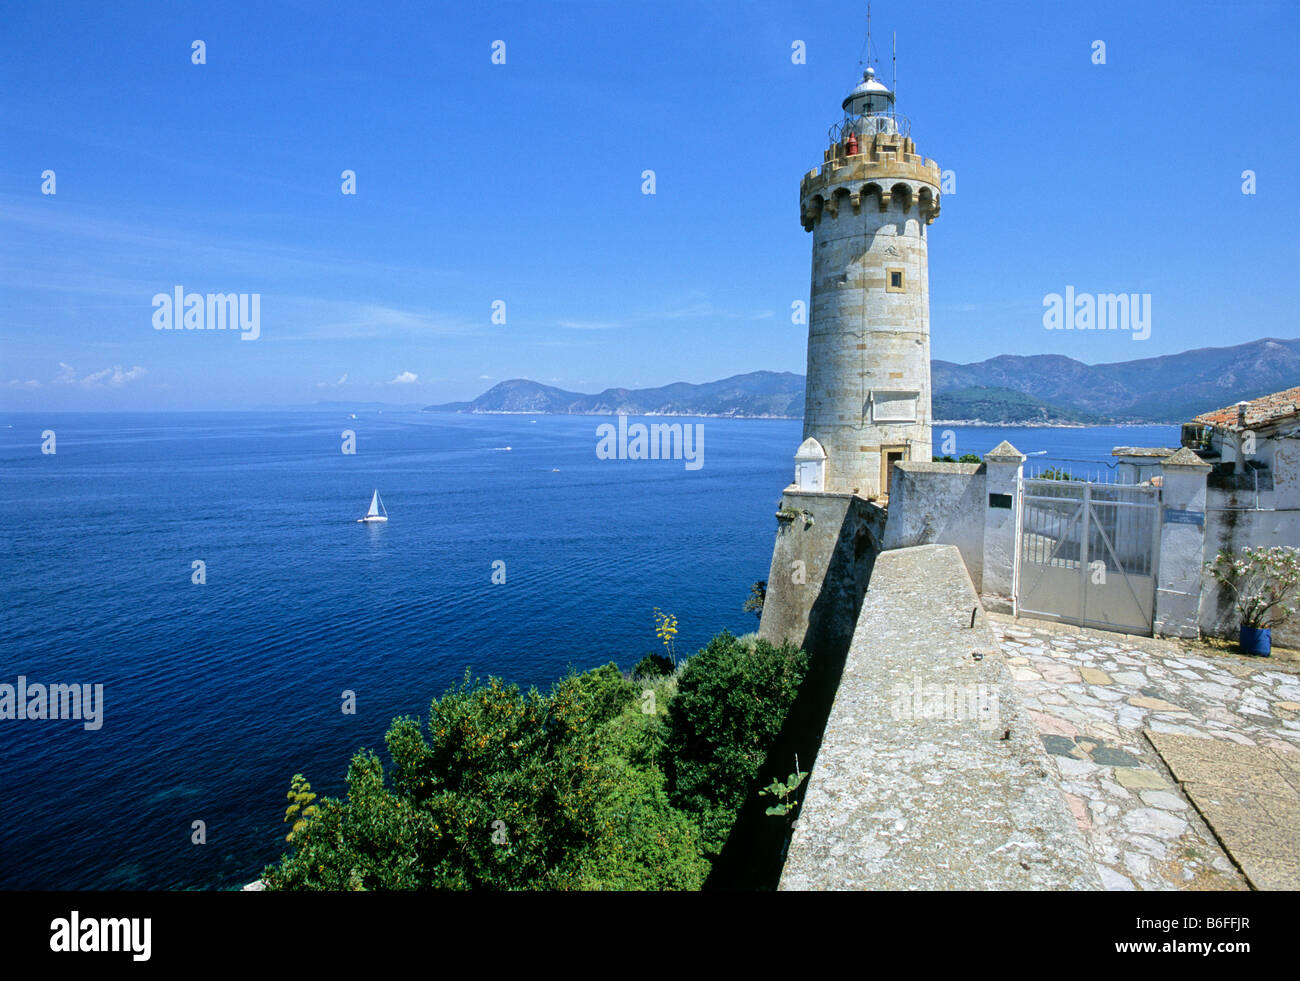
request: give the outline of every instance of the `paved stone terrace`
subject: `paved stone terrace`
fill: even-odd
[[[1293,665],[1205,652],[1169,641],[1102,632],[993,614],[988,617],[1005,653],[1020,696],[1060,774],[1064,797],[1092,852],[1104,888],[1114,890],[1220,889],[1277,888],[1277,880],[1249,882],[1219,843],[1221,837],[1208,826],[1145,733],[1206,737],[1257,748],[1272,760],[1295,761],[1300,750],[1300,676]],[[1292,826],[1275,845],[1300,852],[1300,830]]]

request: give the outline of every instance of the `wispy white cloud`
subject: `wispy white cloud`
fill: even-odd
[[[87,257],[84,271],[91,276],[99,271],[103,256],[129,256],[136,268],[154,266],[169,268],[180,255],[191,264],[213,270],[213,275],[227,276],[228,270],[244,270],[234,275],[264,278],[271,269],[278,275],[331,276],[334,280],[357,279],[370,282],[378,276],[390,281],[396,276],[426,279],[440,271],[362,259],[349,253],[343,240],[336,251],[291,245],[279,240],[225,234],[205,228],[169,223],[166,215],[149,219],[81,205],[51,207],[45,202],[33,202],[29,195],[0,194],[0,217],[9,228],[15,260],[21,258],[20,250],[30,245],[31,237],[60,243],[61,252]],[[160,285],[100,276],[88,284],[88,292],[116,294],[148,289],[150,295],[174,283]],[[46,287],[64,292],[76,283],[40,281],[39,277],[48,272],[48,263],[36,255],[26,265],[38,276],[35,284],[7,276],[8,285]],[[226,214],[227,223],[239,216]],[[9,269],[14,275],[28,270]]]
[[[87,375],[80,383],[84,386],[92,386],[100,384],[119,386],[138,379],[147,374],[147,370],[140,366],[135,366],[125,371],[119,365]]]
[[[418,375],[410,371],[403,371],[396,376],[389,384],[415,384],[418,380]]]
[[[285,297],[274,300],[263,297],[263,317],[266,324],[266,310],[276,303],[283,304],[283,327],[274,331],[264,330],[264,336],[278,341],[321,340],[373,340],[383,338],[421,338],[439,336],[482,334],[482,324],[473,324],[436,311],[405,308],[379,303],[342,300],[327,300],[311,297]]]
[[[125,370],[119,365],[93,372],[82,377],[78,377],[78,372],[73,366],[59,361],[59,371],[51,383],[78,386],[84,388],[92,388],[109,386],[118,387],[137,380],[148,374],[147,369],[137,365]]]

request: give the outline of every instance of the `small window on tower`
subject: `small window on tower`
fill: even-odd
[[[887,292],[905,292],[905,277],[903,269],[892,268],[887,270]]]

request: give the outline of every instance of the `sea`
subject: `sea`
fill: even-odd
[[[797,420],[659,419],[701,428],[700,467],[681,460],[602,459],[596,451],[602,417],[356,412],[0,415],[0,583],[0,683],[103,685],[100,728],[76,720],[0,719],[0,889],[230,889],[250,882],[284,851],[286,794],[293,774],[303,773],[320,795],[341,795],[351,754],[370,747],[386,759],[382,738],[394,716],[428,717],[430,702],[468,675],[545,689],[568,671],[614,662],[625,669],[661,645],[654,632],[656,607],[678,618],[677,656],[690,655],[723,628],[739,634],[756,630],[757,618],[741,609],[753,582],[767,578],[780,492],[790,482],[802,424]],[[1177,427],[1015,428],[935,427],[935,454],[985,453],[1004,439],[1030,455],[1030,466],[1105,476],[1116,445],[1177,445]],[[377,489],[391,519],[385,524],[358,524]],[[355,433],[354,453],[345,453],[344,429]]]

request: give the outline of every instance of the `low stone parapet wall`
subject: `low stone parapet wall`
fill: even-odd
[[[1101,885],[1035,728],[1018,701],[1005,660],[981,608],[957,546],[927,545],[883,552],[877,558],[789,850],[780,885],[785,890],[1008,889],[1098,889]]]

